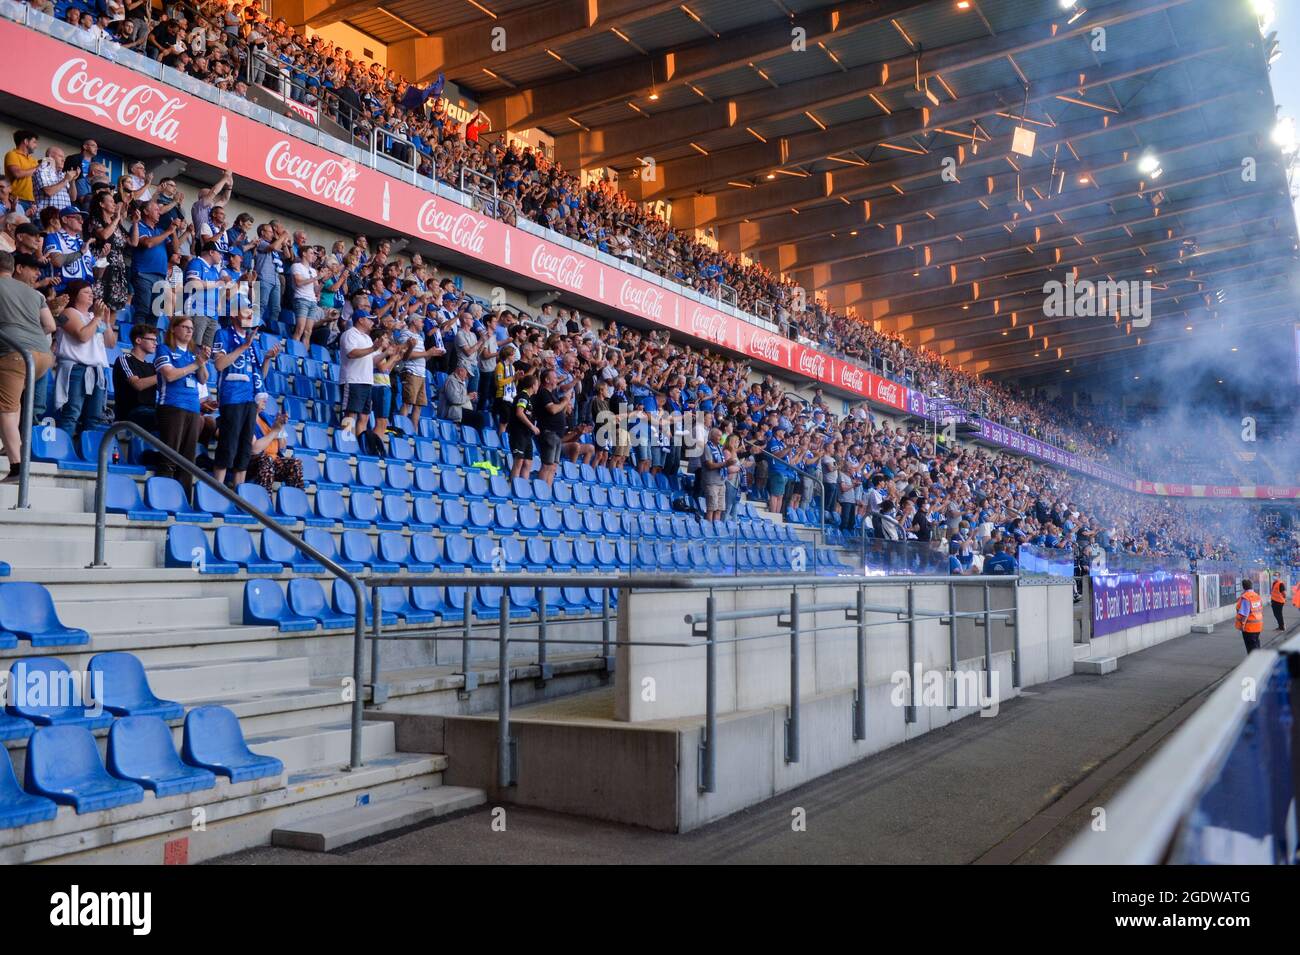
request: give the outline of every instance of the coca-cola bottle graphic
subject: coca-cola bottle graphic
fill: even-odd
[[[228,160],[228,131],[226,118],[222,115],[217,140],[217,162],[224,165]]]
[[[603,267],[598,267],[598,297],[603,301],[605,297],[605,273]]]
[[[386,181],[384,184],[382,200],[382,217],[385,222],[390,221],[390,195],[389,186]]]
[[[504,254],[504,265],[511,265],[511,246],[510,231],[508,228],[505,235]]]

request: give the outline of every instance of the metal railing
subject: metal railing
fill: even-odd
[[[7,329],[0,328],[0,341],[23,357],[25,372],[20,424],[20,438],[22,445],[19,465],[19,479],[18,494],[15,509],[25,509],[29,507],[31,451],[34,410],[35,364],[31,351],[15,340]],[[15,462],[9,461],[11,469]]]
[[[359,580],[333,560],[307,543],[288,529],[199,468],[149,432],[134,423],[123,421],[111,425],[104,434],[99,445],[95,492],[94,558],[89,569],[109,567],[105,559],[106,533],[107,480],[110,454],[116,438],[120,436],[139,438],[170,463],[201,482],[258,522],[266,530],[274,532],[312,560],[351,587],[356,603],[354,630],[353,689],[349,769],[358,769],[361,765],[363,703],[361,691],[363,672],[363,635],[364,591]]]
[[[371,674],[372,689],[378,686],[380,640],[460,640],[465,687],[472,691],[468,644],[472,641],[497,643],[497,782],[504,790],[517,782],[515,746],[510,729],[511,703],[509,645],[537,643],[538,665],[546,676],[547,618],[545,590],[556,588],[600,589],[603,595],[601,616],[590,615],[574,622],[602,624],[600,640],[564,640],[569,645],[599,645],[607,673],[613,670],[612,648],[637,646],[694,649],[703,647],[706,685],[704,732],[698,764],[700,792],[716,792],[718,646],[788,635],[790,643],[790,696],[786,735],[786,762],[799,763],[800,636],[843,628],[843,624],[803,627],[803,614],[844,612],[846,622],[856,625],[857,659],[853,739],[866,739],[867,631],[872,627],[906,622],[909,676],[918,662],[916,624],[934,619],[949,627],[950,665],[957,671],[957,620],[972,619],[983,629],[983,654],[986,695],[993,695],[992,623],[998,620],[1012,629],[1012,688],[1021,687],[1018,576],[979,580],[941,577],[819,579],[815,576],[783,575],[744,578],[631,575],[540,575],[408,574],[366,578],[371,594],[371,631],[363,637],[372,640]],[[689,640],[638,640],[613,637],[610,590],[706,591],[705,614],[687,614],[683,621],[692,628]],[[460,627],[445,627],[446,633],[416,627],[385,635],[380,587],[421,587],[465,588]],[[905,606],[868,604],[866,588],[882,585],[943,585],[948,588],[949,609],[934,611],[917,609],[911,586]],[[757,586],[790,588],[789,601],[773,607],[735,611],[718,611],[715,593]],[[776,618],[778,632],[720,638],[716,629],[720,622]],[[501,595],[494,619],[473,612],[474,589],[483,586],[500,587]],[[520,620],[512,613],[512,588],[541,592],[538,612]],[[982,610],[957,611],[956,589],[963,586],[982,588]],[[823,604],[814,599],[818,588],[855,586],[855,600]],[[1008,608],[992,609],[991,588],[1011,587],[1013,604]],[[916,682],[904,719],[916,723],[922,687]],[[513,636],[512,624],[538,628],[538,637]],[[814,590],[813,602],[803,603],[799,591]],[[866,614],[886,614],[886,619],[869,621]],[[470,624],[471,617],[486,621],[483,625]],[[626,612],[626,600],[619,600],[620,613]],[[948,709],[958,706],[955,697]]]

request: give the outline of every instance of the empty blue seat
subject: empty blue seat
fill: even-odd
[[[416,497],[413,501],[413,516],[408,522],[408,526],[414,531],[427,531],[442,524],[442,504],[438,499],[430,497]]]
[[[492,508],[485,500],[472,500],[468,507],[468,530],[479,532],[487,531],[493,524]]]
[[[102,680],[102,706],[115,716],[152,716],[164,720],[181,718],[185,707],[174,701],[160,699],[153,693],[141,662],[135,655],[124,652],[99,653],[90,660],[89,669],[93,680]]]
[[[379,588],[380,607],[385,614],[393,614],[409,625],[427,624],[436,622],[436,613],[431,610],[415,607],[410,600],[408,590],[404,587],[391,586]]]
[[[597,485],[589,487],[589,490],[592,506],[603,509],[610,506],[609,489]]]
[[[397,530],[407,525],[410,521],[411,512],[409,503],[402,497],[392,494],[384,494],[382,501],[382,517],[375,525],[381,528]]]
[[[33,647],[82,645],[89,642],[91,636],[84,629],[66,627],[59,618],[48,590],[42,584],[31,582],[2,582],[0,586],[0,648],[13,648],[19,639],[29,641]]]
[[[410,540],[398,532],[390,531],[380,533],[378,550],[379,558],[386,563],[410,571],[420,573],[428,573],[433,569],[429,566],[413,565]]]
[[[412,485],[409,490],[413,497],[427,497],[437,493],[440,487],[439,472],[428,466],[417,464],[414,468]]]
[[[143,789],[135,783],[115,778],[109,774],[100,758],[93,735],[87,727],[75,725],[44,726],[33,735],[27,748],[23,787],[30,793],[47,797],[60,804],[72,805],[79,814],[143,801]]]
[[[17,661],[10,666],[9,701],[6,706],[7,715],[24,718],[39,726],[60,725],[84,726],[91,729],[107,726],[112,722],[113,714],[103,711],[101,700],[94,699],[93,679],[89,685],[72,672],[62,660],[52,657],[27,657]]]
[[[572,572],[575,568],[574,545],[564,538],[559,538],[550,542],[550,563],[553,570],[564,573]]]
[[[492,572],[500,573],[504,571],[504,566],[498,567],[494,565],[505,560],[497,542],[489,536],[483,535],[474,538],[472,544],[473,558],[471,569],[477,572],[487,573]]]
[[[443,540],[426,533],[414,533],[410,539],[411,564],[409,568],[413,573],[428,573],[438,570],[444,563],[444,548]]]
[[[491,475],[488,484],[488,499],[494,503],[500,503],[510,499],[512,495],[511,479],[502,474]]]
[[[624,490],[620,487],[613,487],[608,490],[607,497],[609,506],[618,509],[626,508],[626,498]]]
[[[32,427],[32,460],[55,464],[62,469],[93,472],[97,469],[95,464],[89,464],[79,458],[74,449],[71,437],[59,427]]]
[[[156,521],[166,521],[169,515],[163,511],[146,508],[141,498],[138,487],[134,479],[125,475],[111,473],[106,476],[105,497],[106,510],[110,513],[124,514],[129,520]]]
[[[246,528],[237,526],[223,526],[216,529],[214,536],[214,553],[218,562],[234,564],[246,570],[250,573],[269,574],[280,573],[283,569],[281,564],[259,558],[254,548],[252,537]]]
[[[428,464],[435,464],[440,462],[442,458],[439,444],[425,437],[415,439],[415,450],[416,460]],[[422,421],[422,426],[426,423]]]
[[[324,477],[324,484],[336,490],[345,487],[350,487],[354,482],[354,476],[352,466],[346,458],[334,456],[327,456],[325,460]]]
[[[414,446],[411,438],[398,435],[393,435],[389,437],[388,454],[390,461],[410,461],[414,459]],[[405,467],[400,469],[405,471]]]
[[[487,476],[479,469],[471,468],[465,477],[465,495],[474,498],[487,498],[490,491]]]
[[[444,548],[444,570],[453,573],[464,571],[473,561],[473,548],[469,538],[459,533],[452,533],[444,536],[443,540]]]
[[[440,486],[437,493],[444,498],[461,499],[465,493],[465,479],[454,470],[447,468],[439,472]]]
[[[579,507],[591,506],[592,502],[591,487],[586,484],[581,483],[573,485],[573,504]]]
[[[252,482],[246,481],[236,486],[236,492],[239,497],[266,515],[291,524],[293,519],[279,513],[275,508],[268,492],[259,484]]]
[[[517,508],[516,513],[518,523],[513,532],[521,536],[533,536],[542,532],[540,510],[534,504],[525,504]],[[557,525],[559,520],[557,513],[555,517]]]
[[[0,828],[12,828],[53,819],[57,813],[57,804],[44,796],[34,795],[24,792],[18,782],[7,749],[0,747]]]
[[[243,524],[254,524],[257,520],[243,512],[232,502],[203,482],[195,482],[195,505],[197,510],[221,517],[225,522]]]
[[[525,552],[524,570],[533,573],[544,573],[552,568],[551,547],[551,542],[542,537],[534,537],[527,540]],[[567,569],[562,567],[554,568],[560,570]]]
[[[495,529],[500,534],[513,534],[519,523],[519,512],[512,503],[504,502],[494,507]]]
[[[343,521],[345,527],[360,529],[366,529],[380,523],[379,505],[371,490],[367,488],[354,488],[349,499],[349,510],[350,518]]]
[[[343,580],[337,579],[333,582],[331,590],[333,610],[339,614],[346,615],[350,621],[354,621],[356,612],[356,596],[351,586]],[[370,603],[369,588],[363,587],[364,620],[368,624],[373,623],[373,609]],[[381,606],[380,611],[380,619],[384,626],[394,625],[398,622],[397,615],[385,611]]]
[[[564,505],[572,503],[574,499],[574,488],[571,482],[561,479],[556,479],[552,486],[552,501],[557,504]]]
[[[371,458],[363,458],[358,461],[356,472],[356,483],[363,487],[378,489],[384,484],[383,472],[377,459]]]
[[[599,609],[600,605],[592,600],[587,589],[578,587],[562,587],[561,596],[566,613],[579,614],[588,613],[595,609]]]
[[[264,529],[261,534],[260,547],[261,558],[268,564],[279,565],[296,573],[310,574],[323,572],[324,567],[277,533],[269,529]]]
[[[206,769],[218,775],[227,776],[233,784],[283,773],[283,763],[277,758],[255,754],[246,745],[238,719],[231,710],[220,706],[202,706],[189,711],[185,719],[182,752],[184,763]]]
[[[579,573],[593,573],[596,568],[596,558],[593,545],[590,541],[579,539],[573,542],[573,566]]]
[[[540,503],[551,503],[553,500],[552,487],[540,478],[534,478],[532,481],[532,497]]]
[[[182,485],[173,478],[163,477],[151,477],[145,483],[145,506],[149,509],[162,512],[178,521],[205,522],[213,520],[211,514],[193,509]]]
[[[564,480],[572,484],[573,483],[583,480],[582,473],[578,465],[574,462],[565,460],[560,462],[560,473]]]
[[[369,534],[359,530],[344,530],[342,537],[341,553],[344,559],[349,562],[362,565],[377,573],[389,574],[398,572],[400,568],[397,564],[381,561],[377,556]]]
[[[259,578],[246,581],[243,596],[243,624],[248,625],[274,625],[282,632],[313,631],[319,622],[316,618],[295,613],[290,608],[283,592],[275,581]]]
[[[331,629],[354,626],[355,617],[337,613],[330,608],[320,581],[314,578],[297,578],[289,581],[286,590],[290,613],[295,617],[303,617],[315,620],[325,629]]]
[[[316,486],[322,479],[322,474],[319,462],[314,455],[306,454],[300,454],[296,456],[302,467],[302,479],[305,486]]]
[[[339,490],[318,485],[315,494],[315,509],[317,520],[311,522],[311,526],[332,527],[342,524],[350,519],[347,504]]]
[[[175,750],[171,731],[163,720],[154,716],[127,716],[115,722],[109,732],[107,748],[107,769],[114,777],[134,783],[154,792],[157,798],[214,788],[216,775],[208,769],[185,765]]]
[[[412,474],[401,462],[391,461],[385,469],[383,489],[387,492],[404,492],[411,489],[413,482]]]
[[[553,505],[546,505],[539,510],[540,523],[540,533],[545,536],[551,537],[559,535],[565,531],[565,526],[563,513]]]
[[[501,586],[481,586],[475,588],[472,603],[472,610],[475,617],[486,619],[499,619],[503,599],[507,599]],[[508,618],[528,618],[532,612],[529,607],[518,605],[512,599],[507,610]]]
[[[416,609],[433,613],[445,621],[463,621],[465,588],[461,587],[448,588],[429,586],[411,587],[411,603]]]
[[[356,562],[343,559],[340,555],[334,537],[330,532],[317,528],[306,528],[303,534],[304,541],[324,556],[328,558],[350,573],[357,573],[362,571],[362,565]]]
[[[90,466],[90,470],[97,470],[100,445],[105,441],[106,430],[88,429],[79,436],[77,443],[81,458]],[[107,439],[109,446],[109,472],[144,475],[146,469],[142,466],[129,463],[127,454],[122,451],[116,438]]]

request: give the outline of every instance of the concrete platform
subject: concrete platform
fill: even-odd
[[[1115,672],[1118,668],[1118,659],[1113,656],[1093,656],[1082,659],[1074,661],[1074,673],[1081,674],[1103,675]]]
[[[411,796],[360,805],[307,819],[272,832],[271,845],[314,852],[327,852],[387,832],[404,828],[442,816],[481,805],[487,800],[483,790],[456,786],[440,786]]]

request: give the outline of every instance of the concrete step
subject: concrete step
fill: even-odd
[[[187,596],[182,600],[167,598],[102,599],[94,600],[59,600],[56,605],[60,618],[66,626],[82,628],[91,633],[167,628],[181,631],[195,627],[224,627],[232,624],[230,602],[224,597]],[[164,587],[154,592],[166,592]]]
[[[26,530],[23,534],[5,534],[0,541],[0,559],[9,562],[13,569],[12,579],[43,581],[38,569],[46,568],[83,570],[93,559],[93,534],[88,533],[79,537],[38,535]],[[159,558],[159,546],[156,542],[143,540],[111,540],[106,540],[105,559],[116,567],[129,568],[151,568],[156,566]]]
[[[163,698],[187,702],[274,689],[307,688],[310,676],[310,663],[306,657],[248,657],[217,660],[191,661],[150,666],[146,672],[154,693]]]
[[[482,805],[486,802],[486,793],[481,789],[440,785],[417,794],[360,805],[310,818],[273,830],[272,845],[309,851],[327,852],[374,836],[404,828],[441,816]]]
[[[350,757],[350,726],[347,721],[335,723],[294,727],[278,732],[246,736],[247,745],[256,753],[275,756],[284,762],[287,771],[292,772],[314,768],[346,765]],[[362,760],[395,753],[395,725],[390,722],[365,722],[362,727]]]
[[[1092,646],[1090,641],[1086,641],[1081,643],[1075,643],[1073,646],[1073,656],[1076,661],[1086,658],[1092,655]]]
[[[93,507],[93,499],[88,500],[84,488],[55,486],[40,479],[32,481],[29,491],[29,508],[34,511],[62,512],[82,512]],[[18,488],[17,484],[2,484],[0,488],[0,510],[13,510],[17,502]]]
[[[1076,659],[1074,663],[1073,672],[1077,674],[1104,675],[1117,671],[1118,667],[1117,656],[1092,656],[1084,659]]]
[[[227,625],[223,627],[201,627],[190,630],[180,630],[174,627],[92,632],[90,644],[86,647],[68,648],[32,648],[23,641],[16,648],[0,651],[0,665],[6,668],[12,661],[25,656],[56,654],[72,668],[85,667],[91,657],[100,652],[125,651],[135,653],[146,667],[156,664],[192,661],[199,658],[224,658],[262,655],[266,641],[274,640],[303,653],[309,649],[303,641],[293,644],[287,642],[290,638],[272,627],[248,627]]]

